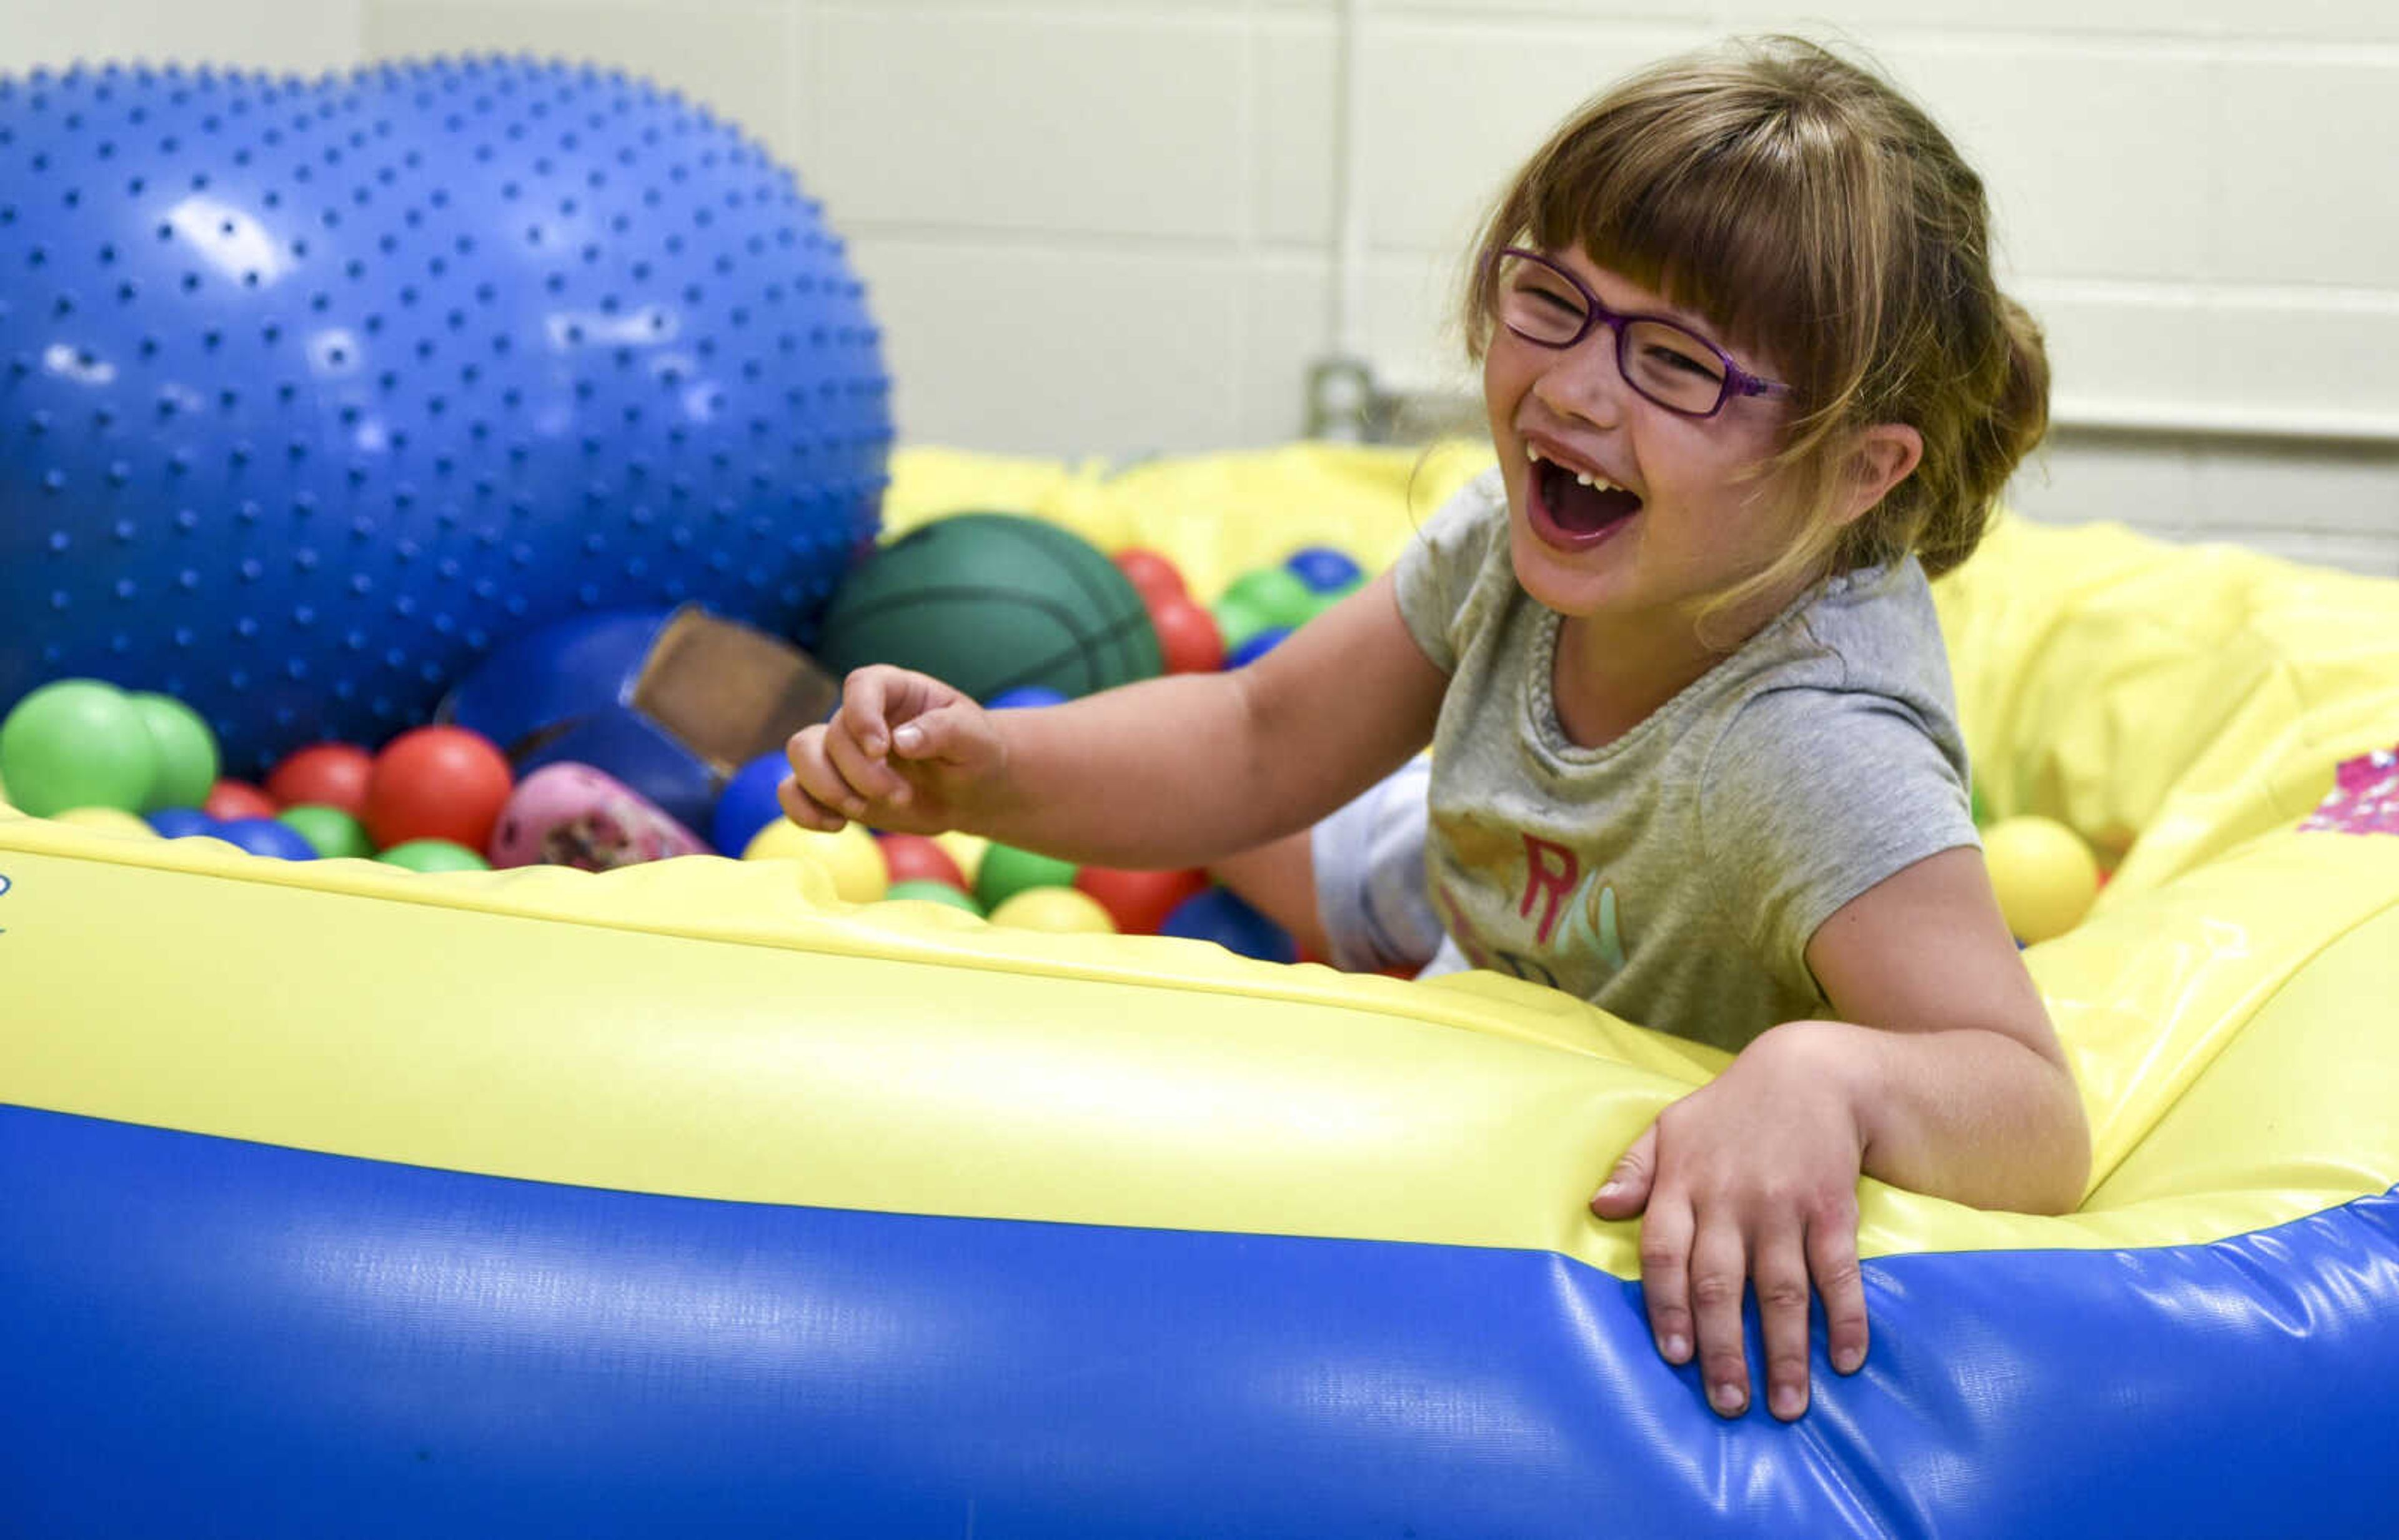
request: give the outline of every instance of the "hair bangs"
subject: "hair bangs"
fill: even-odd
[[[1823,403],[1840,368],[1823,371],[1827,296],[1819,287],[1823,273],[1797,254],[1822,248],[1821,236],[1808,228],[1815,202],[1798,184],[1803,175],[1789,114],[1728,113],[1720,92],[1696,93],[1600,115],[1544,170],[1525,182],[1522,231],[1544,250],[1581,249],[1594,263],[1660,293],[1670,304],[1704,320],[1720,344],[1747,354],[1762,371],[1793,386],[1800,413]]]

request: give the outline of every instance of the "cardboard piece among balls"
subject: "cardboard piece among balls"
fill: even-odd
[[[838,699],[838,682],[806,653],[779,638],[689,604],[671,612],[625,612],[583,617],[540,629],[500,650],[444,699],[440,719],[481,732],[502,748],[520,777],[550,763],[589,764],[630,788],[687,829],[709,827],[712,806],[725,782],[745,763],[781,748],[793,732],[824,719]]]

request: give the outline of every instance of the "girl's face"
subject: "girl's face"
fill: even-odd
[[[1713,417],[1696,418],[1673,412],[1631,388],[1618,367],[1616,331],[1603,324],[1563,351],[1530,342],[1496,325],[1483,365],[1489,425],[1508,487],[1513,566],[1521,586],[1545,607],[1620,635],[1625,626],[1690,625],[1697,602],[1765,568],[1785,548],[1790,538],[1774,481],[1749,473],[1775,451],[1789,410],[1778,397],[1733,397]],[[1619,314],[1663,316],[1724,347],[1707,322],[1574,250],[1552,255]],[[1781,378],[1775,361],[1724,348],[1742,368],[1767,379]]]

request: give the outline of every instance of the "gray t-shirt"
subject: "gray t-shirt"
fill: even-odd
[[[1402,616],[1429,658],[1452,677],[1433,740],[1425,882],[1451,941],[1467,961],[1556,986],[1630,1020],[1736,1051],[1774,1023],[1825,1012],[1804,952],[1816,929],[1841,906],[1903,868],[1946,849],[1977,844],[1945,653],[1923,571],[1914,559],[1839,575],[1816,587],[1716,666],[1619,739],[1594,750],[1573,745],[1559,725],[1552,691],[1560,617],[1524,593],[1511,570],[1504,489],[1496,469],[1461,491],[1403,554],[1394,574]]]

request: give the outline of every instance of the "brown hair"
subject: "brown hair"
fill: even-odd
[[[1998,289],[1990,265],[1988,209],[1982,182],[1927,114],[1875,73],[1801,38],[1778,36],[1741,41],[1652,66],[1579,109],[1529,161],[1498,202],[1471,257],[1464,320],[1470,355],[1479,360],[1493,337],[1497,252],[1510,244],[1571,249],[1707,317],[1733,345],[1765,355],[1794,390],[1786,439],[1760,474],[1792,473],[1794,548],[1770,569],[1710,601],[1712,616],[1804,577],[1893,560],[1913,550],[1932,575],[1963,562],[1980,541],[2000,488],[2047,428],[2049,371],[2038,324]],[[1878,422],[1911,425],[1923,439],[1922,463],[1871,510],[1844,525],[1832,515],[1852,432]]]

